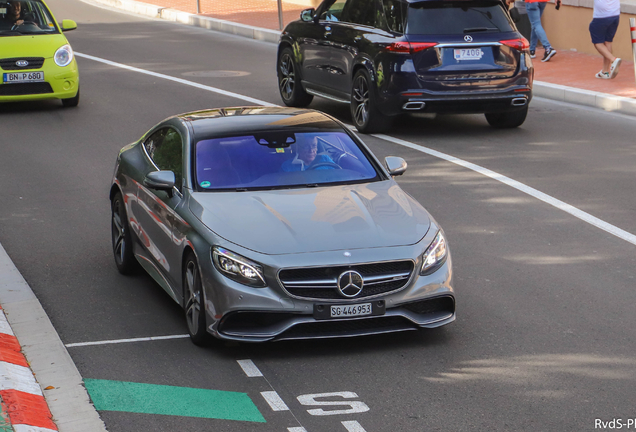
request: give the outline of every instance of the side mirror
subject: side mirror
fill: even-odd
[[[148,173],[145,177],[143,181],[144,186],[154,189],[159,190],[164,190],[170,192],[175,185],[176,179],[173,171],[156,171]]]
[[[61,26],[60,26],[62,31],[64,32],[74,30],[77,28],[77,25],[75,21],[66,19],[64,21],[63,19]]]
[[[300,15],[301,20],[305,22],[310,22],[314,21],[315,12],[315,8],[310,8],[302,11]]]
[[[405,172],[407,168],[407,164],[405,160],[400,157],[389,156],[385,158],[385,164],[388,171],[391,176],[397,176],[401,175]]]

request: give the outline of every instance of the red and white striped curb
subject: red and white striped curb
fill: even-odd
[[[25,357],[21,351],[21,347],[11,328],[1,307],[0,308],[0,396],[4,410],[8,415],[12,426],[15,432],[57,432],[58,428],[52,420],[52,415],[46,402],[41,389],[34,376]]]

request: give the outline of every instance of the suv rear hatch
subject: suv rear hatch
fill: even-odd
[[[410,3],[407,8],[405,32],[411,47],[411,54],[419,80],[443,82],[446,86],[459,85],[464,87],[471,82],[477,84],[486,80],[506,79],[514,76],[517,72],[522,51],[527,48],[527,41],[519,35],[500,1],[495,0],[465,1],[449,0],[451,1],[425,1]]]

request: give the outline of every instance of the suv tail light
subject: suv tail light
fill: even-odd
[[[527,39],[522,37],[522,38],[507,40],[501,40],[500,43],[510,47],[519,51],[524,51],[529,49],[529,43]]]
[[[400,53],[411,54],[425,50],[435,46],[439,43],[433,42],[395,42],[387,46],[386,50],[391,52]]]

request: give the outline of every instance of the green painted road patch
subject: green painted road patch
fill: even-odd
[[[181,416],[255,422],[266,422],[255,405],[246,393],[170,386],[106,380],[85,379],[84,383],[97,411],[114,411],[138,413]]]

